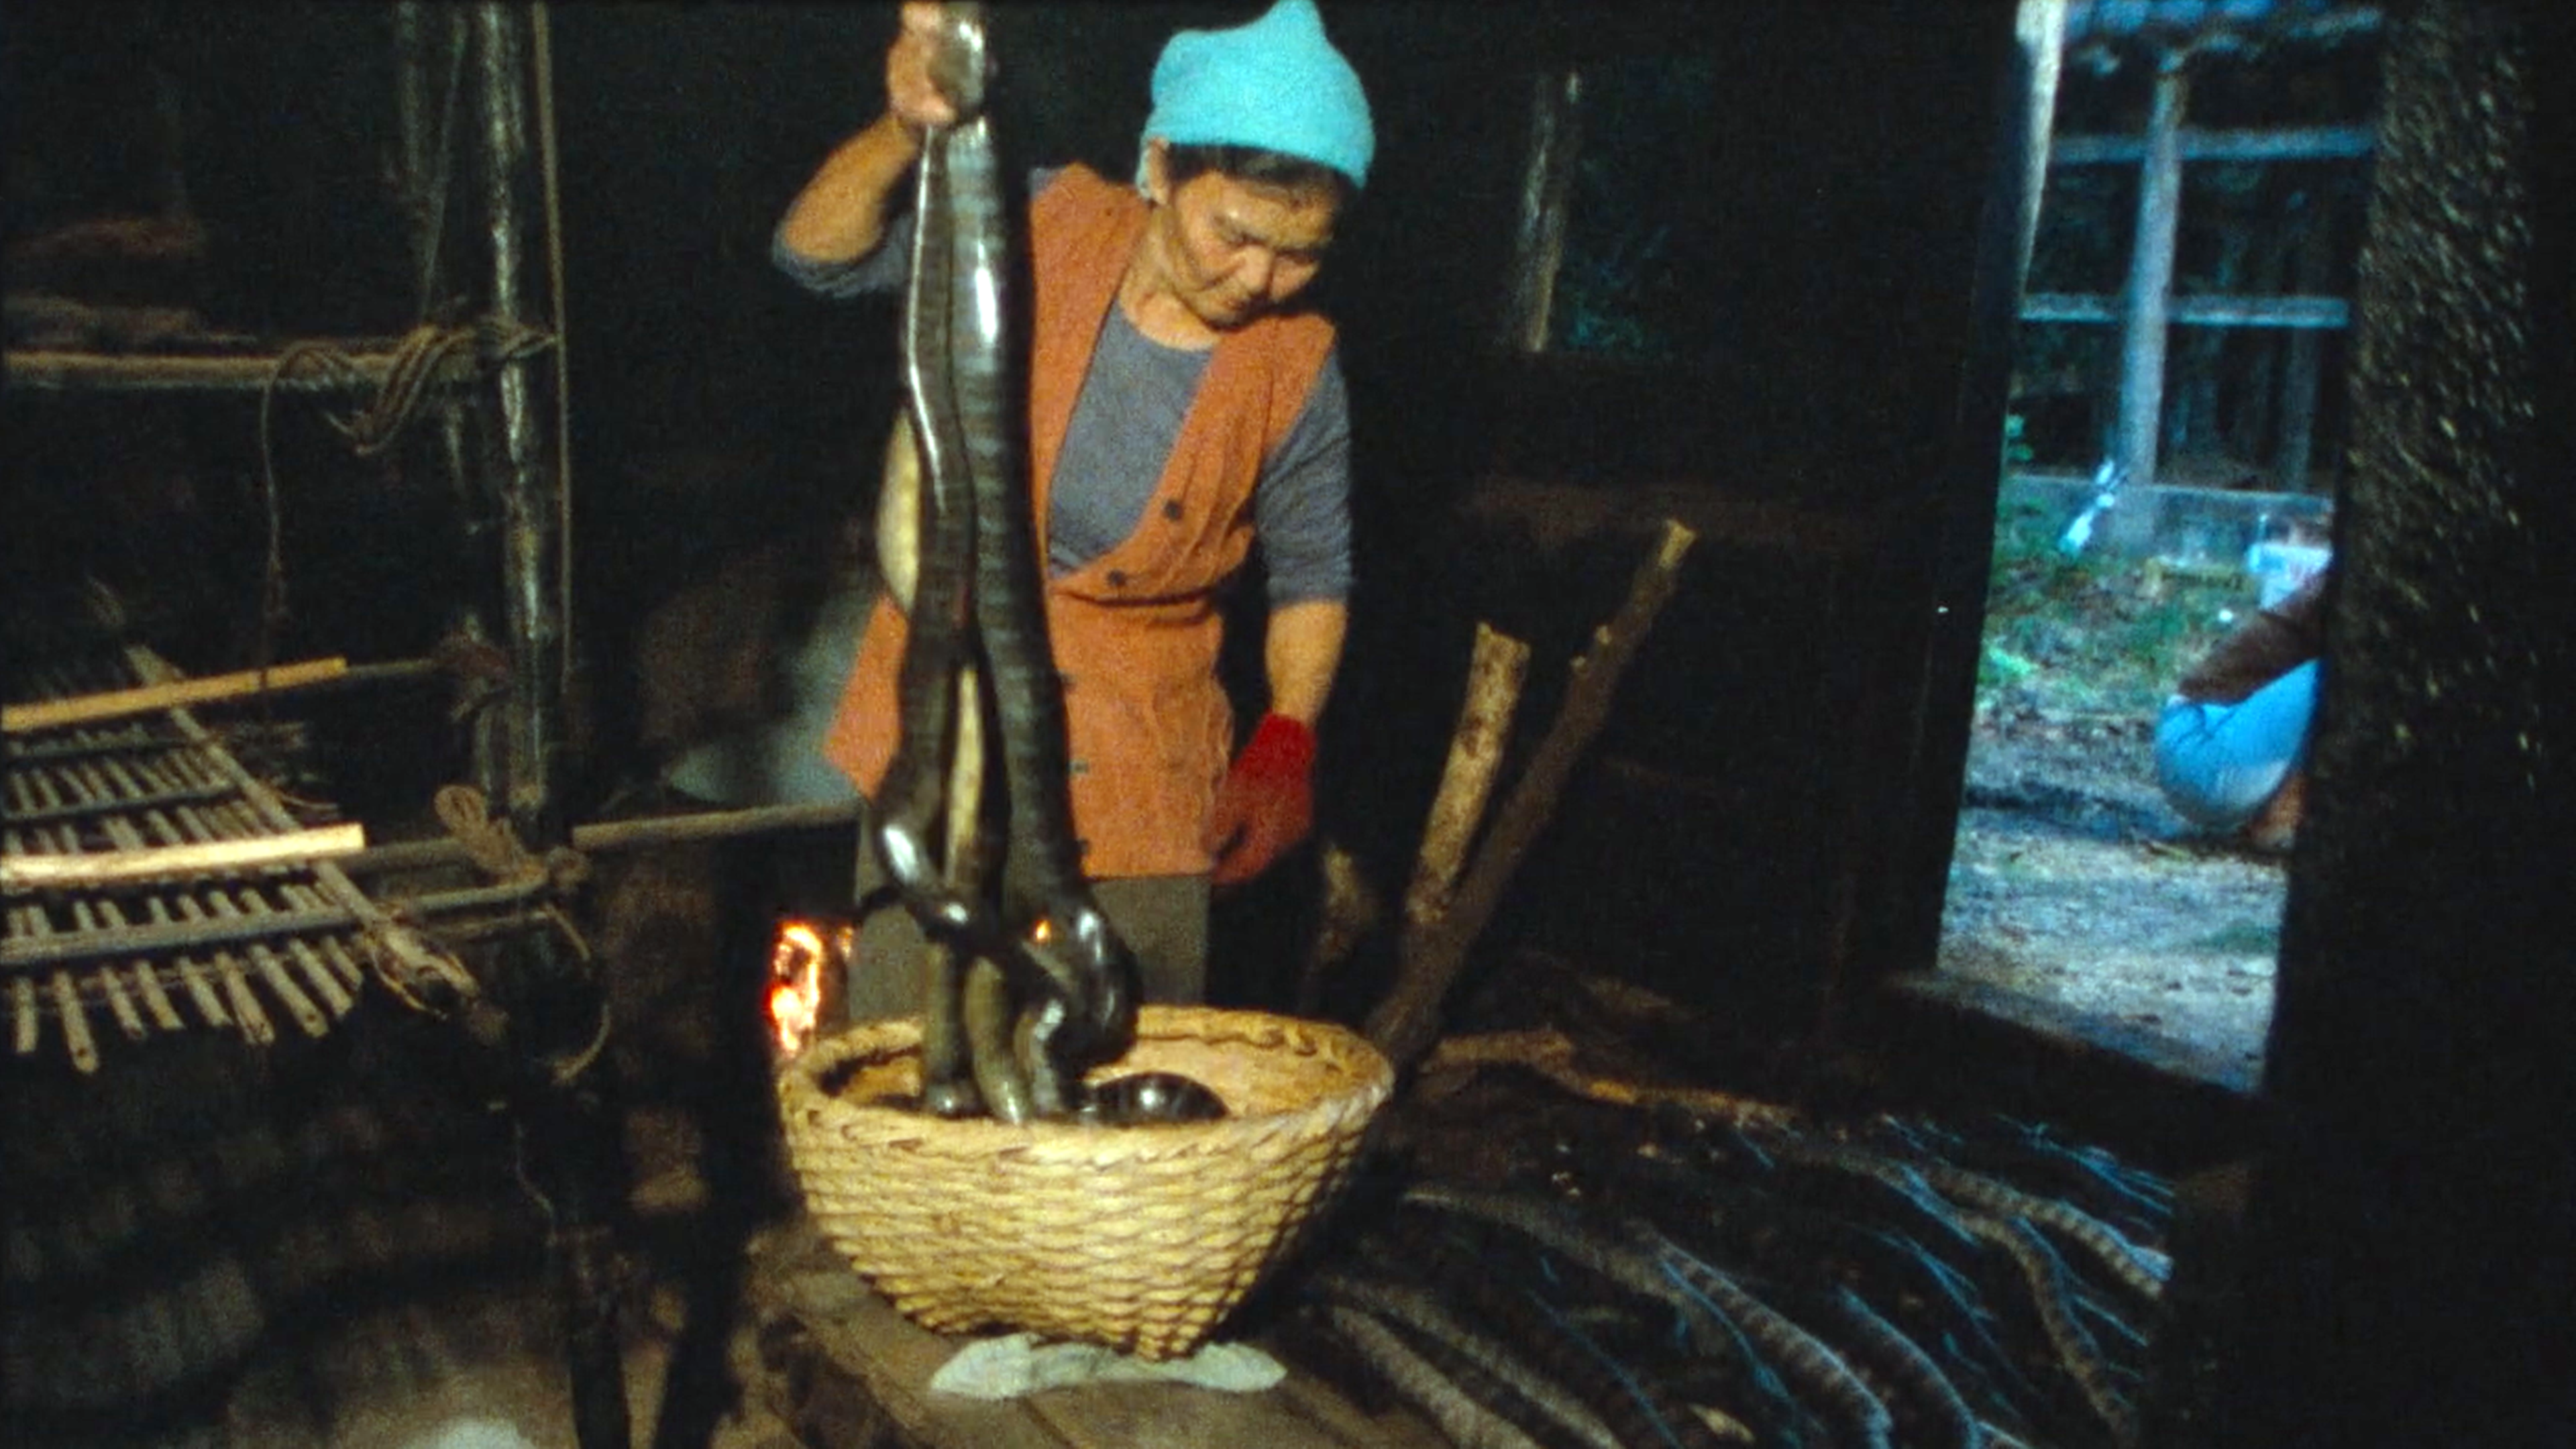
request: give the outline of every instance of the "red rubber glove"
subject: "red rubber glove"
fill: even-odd
[[[1211,884],[1230,885],[1254,878],[1307,836],[1312,826],[1312,766],[1317,745],[1313,730],[1303,723],[1275,713],[1265,715],[1218,790],[1205,845],[1215,856]]]

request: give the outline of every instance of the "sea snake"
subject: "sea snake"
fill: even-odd
[[[928,131],[918,169],[917,229],[903,341],[906,402],[921,461],[921,551],[907,646],[899,677],[901,738],[880,791],[876,843],[907,908],[955,962],[990,961],[1002,969],[1017,1017],[1014,1031],[969,1031],[979,1083],[1026,1082],[984,1106],[1010,1121],[1071,1111],[1083,1069],[1121,1054],[1132,1036],[1137,987],[1133,956],[1092,897],[1075,849],[1066,779],[1064,714],[1041,598],[1043,587],[1018,428],[1019,340],[1005,305],[1018,276],[1007,194],[986,106],[987,49],[981,5],[949,4],[933,75],[961,119]],[[940,846],[953,742],[961,732],[959,677],[975,668],[999,733],[1001,808],[981,810],[970,870],[944,869]],[[925,1061],[959,1060],[954,1043],[925,1042]],[[953,964],[930,989],[957,992],[964,971]],[[1017,1074],[988,1059],[1007,1048],[1016,1057]],[[1006,820],[1005,846],[996,851],[987,833]],[[933,1011],[931,1021],[981,1018]],[[985,878],[999,861],[999,893]]]

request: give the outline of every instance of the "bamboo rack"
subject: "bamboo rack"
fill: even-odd
[[[407,1001],[461,1007],[477,994],[471,976],[356,888],[330,858],[364,848],[361,824],[300,819],[195,719],[183,702],[242,697],[245,675],[188,680],[143,648],[39,663],[22,680],[39,698],[14,704],[5,742],[5,823],[0,823],[0,892],[8,926],[0,951],[0,1024],[11,1054],[29,1058],[54,1039],[80,1072],[100,1068],[102,1040],[213,1028],[265,1045],[286,1029],[317,1037],[350,1012],[371,980],[393,986]],[[341,660],[267,670],[272,688],[279,677],[340,677]]]

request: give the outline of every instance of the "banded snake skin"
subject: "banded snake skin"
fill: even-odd
[[[2200,1412],[2190,1378],[2200,1330],[2177,1319],[2167,1247],[2177,1224],[2173,1183],[2045,1127],[1998,1116],[1952,1121],[1879,1113],[1792,1113],[1747,1097],[1747,1109],[1536,1098],[1527,1077],[1458,1082],[1411,1109],[1332,1232],[1323,1269],[1303,1275],[1281,1327],[1298,1359],[1367,1404],[1401,1399],[1463,1446],[1845,1449],[2117,1449],[2168,1441]]]

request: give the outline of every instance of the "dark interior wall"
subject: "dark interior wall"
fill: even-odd
[[[609,466],[642,453],[751,442],[841,461],[840,485],[864,490],[892,394],[893,310],[889,303],[829,304],[801,293],[769,267],[770,232],[790,197],[831,146],[875,115],[893,13],[885,6],[575,6],[559,9],[557,47],[574,320],[586,343],[576,403]],[[1422,455],[1463,456],[1424,389],[1455,393],[1464,368],[1412,372],[1427,357],[1471,363],[1461,332],[1489,309],[1503,262],[1520,139],[1519,76],[1491,62],[1497,34],[1511,34],[1513,7],[1444,3],[1338,7],[1329,21],[1372,85],[1381,142],[1377,173],[1320,291],[1320,304],[1344,320],[1353,374],[1412,375],[1404,388],[1364,387],[1365,398],[1396,397],[1367,442],[1391,460],[1372,475],[1407,478],[1373,500],[1407,510],[1433,491],[1414,482]],[[1240,23],[1260,7],[1240,4],[1001,6],[994,11],[1001,134],[1009,153],[1032,167],[1079,160],[1115,176],[1133,166],[1155,55],[1175,28]],[[648,552],[668,521],[646,515],[618,545]],[[741,499],[730,499],[719,527],[741,528]]]
[[[2352,477],[2338,510],[2307,818],[2293,854],[2264,1090],[2273,1118],[2254,1177],[2243,1332],[2209,1444],[2560,1444],[2576,1436],[2576,1389],[2562,1348],[2576,1324],[2576,1142],[2576,945],[2561,899],[2576,853],[2576,780],[2566,743],[2576,726],[2576,599],[2564,564],[2576,525],[2576,21],[2565,6],[2428,0],[2392,26],[2369,230],[2359,264]]]
[[[1370,86],[1381,140],[1375,173],[1318,295],[1343,325],[1360,454],[1361,623],[1328,732],[1329,813],[1384,861],[1402,865],[1445,744],[1472,619],[1491,618],[1538,646],[1525,720],[1550,718],[1567,658],[1616,604],[1646,525],[1671,510],[1704,531],[1680,593],[1632,674],[1600,753],[1502,925],[1506,937],[1614,949],[1664,984],[1726,997],[1746,978],[1805,992],[1837,937],[1838,903],[1886,884],[1848,864],[1890,828],[1871,805],[1911,763],[1932,535],[1945,492],[1975,478],[1992,420],[1963,413],[1975,268],[2013,6],[1417,3],[1327,5],[1327,22]],[[808,298],[769,265],[770,229],[813,165],[878,107],[891,6],[569,4],[550,9],[561,175],[584,664],[613,677],[631,620],[724,554],[767,538],[821,536],[862,504],[893,395],[893,309]],[[132,114],[153,66],[174,77],[189,198],[219,239],[208,309],[216,324],[260,330],[400,331],[422,307],[387,172],[396,154],[389,13],[377,7],[129,3],[13,15],[7,39],[15,85],[12,176],[13,226],[69,211],[18,206],[21,194],[67,197],[66,176],[149,176],[150,127]],[[1647,153],[1690,220],[1686,288],[1706,352],[1650,365],[1502,358],[1490,343],[1505,288],[1532,84],[1546,65],[1680,53],[1707,58],[1716,109],[1693,135],[1591,135],[1587,145]],[[1172,28],[1247,20],[1259,5],[999,6],[1005,139],[1026,161],[1130,165],[1154,56]],[[408,610],[453,574],[406,564],[393,537],[369,566],[410,582],[375,601]],[[1561,491],[1498,502],[1490,480],[1518,477]],[[108,149],[114,168],[58,159]],[[311,499],[338,488],[317,461]]]
[[[838,465],[836,506],[872,481],[874,445],[893,406],[894,314],[891,302],[828,303],[799,291],[770,266],[771,231],[798,188],[833,146],[875,117],[882,104],[883,55],[895,29],[892,5],[570,5],[554,11],[572,321],[586,344],[574,405],[597,452],[612,467],[658,453],[748,447],[788,454],[787,463]],[[1114,173],[1130,164],[1155,49],[1172,25],[1227,20],[1242,6],[1001,6],[994,13],[1000,131],[1009,154],[1031,167],[1080,159]],[[711,501],[725,530],[776,526],[778,499],[754,494]],[[671,521],[646,511],[623,544],[646,549]]]
[[[389,11],[376,7],[265,3],[196,7],[126,2],[13,7],[0,36],[0,114],[5,114],[8,152],[6,231],[12,245],[69,221],[160,214],[182,198],[208,234],[204,262],[188,279],[204,309],[221,326],[247,331],[400,329],[414,311],[399,217],[383,177],[395,151]]]
[[[2015,83],[2011,4],[1976,6],[1617,6],[1615,24],[1575,26],[1537,11],[1529,60],[1697,53],[1714,67],[1716,110],[1665,162],[1712,215],[1688,261],[1707,352],[1644,364],[1565,356],[1507,361],[1481,349],[1492,312],[1455,304],[1419,330],[1379,336],[1380,313],[1351,307],[1354,363],[1387,362],[1391,373],[1361,405],[1403,410],[1404,470],[1376,482],[1456,490],[1414,517],[1432,536],[1388,530],[1406,555],[1377,617],[1402,665],[1354,673],[1341,693],[1390,757],[1351,772],[1378,789],[1436,767],[1473,615],[1532,641],[1536,654],[1522,716],[1530,729],[1553,717],[1569,660],[1616,606],[1655,519],[1670,513],[1702,533],[1679,590],[1624,682],[1617,711],[1513,894],[1495,944],[1535,944],[1794,1031],[1812,1022],[1833,971],[1884,969],[1919,942],[1922,899],[1936,912],[1943,867],[1916,843],[1947,835],[1960,770],[1981,567],[1960,579],[1940,572],[1945,548],[1990,515],[2010,314],[1997,315],[1997,149]],[[1499,233],[1510,200],[1469,186],[1394,193],[1379,219],[1418,256],[1474,255],[1424,244],[1484,202]],[[1468,65],[1422,86],[1523,115],[1529,70]],[[1671,138],[1586,134],[1585,147],[1655,147]],[[1480,279],[1477,303],[1489,310],[1502,288]],[[1385,823],[1402,841],[1419,811]]]

